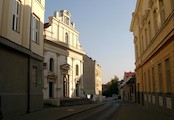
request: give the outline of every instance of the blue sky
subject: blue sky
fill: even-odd
[[[120,80],[122,79],[125,71],[134,71],[135,67],[135,60],[133,38],[133,34],[129,30],[132,17],[132,12],[135,10],[136,0],[46,0],[45,22],[48,22],[48,17],[53,15],[54,11],[59,11],[64,9],[68,10],[71,14],[71,21],[75,23],[77,32],[79,30],[79,40],[83,48],[89,57],[92,57],[102,68],[102,78],[104,84],[111,80],[114,76],[118,76]]]

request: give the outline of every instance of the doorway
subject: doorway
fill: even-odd
[[[76,86],[76,97],[79,97],[79,81],[77,81]]]
[[[53,98],[54,91],[54,87],[53,84],[54,86],[53,82],[49,82],[49,98]]]

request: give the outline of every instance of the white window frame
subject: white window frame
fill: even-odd
[[[20,32],[20,20],[21,6],[21,1],[19,0],[14,0],[13,3],[14,3],[13,6],[13,11],[12,24],[12,29],[15,31]]]
[[[32,18],[31,27],[31,40],[36,43],[39,43],[39,36],[40,24],[39,26],[40,22],[40,19],[34,14],[32,14]]]

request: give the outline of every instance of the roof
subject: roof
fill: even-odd
[[[135,75],[135,72],[125,72],[124,74],[124,78],[127,78],[131,76]]]
[[[131,75],[125,79],[124,80],[120,86],[120,88],[124,86],[128,83],[134,83],[135,77],[135,73],[133,74],[132,72],[132,75],[128,74]]]
[[[49,27],[50,25],[48,22],[46,23],[44,23],[44,29]]]

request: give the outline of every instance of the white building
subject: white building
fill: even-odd
[[[54,16],[49,17],[49,22],[45,24],[44,29],[45,27],[44,38],[44,67],[45,65],[44,74],[44,89],[43,87],[44,99],[47,101],[59,101],[59,99],[67,98],[82,97],[83,95],[83,56],[85,53],[82,49],[78,39],[79,37],[79,33],[75,28],[75,24],[71,22],[71,14],[66,10],[60,10],[60,16],[58,12],[54,12]]]
[[[101,101],[102,101],[102,69],[100,65],[96,63],[96,60],[94,60],[86,55],[84,55],[84,90],[86,95],[92,95],[94,98],[95,96],[94,101],[98,100]]]

